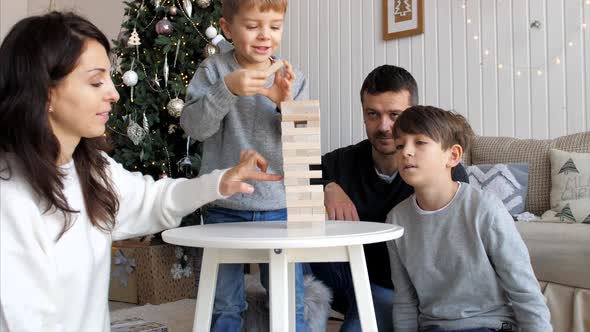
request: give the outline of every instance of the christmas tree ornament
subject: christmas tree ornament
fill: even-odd
[[[138,75],[133,69],[126,71],[123,75],[123,83],[128,86],[131,87],[135,86],[138,82]]]
[[[161,0],[153,0],[153,1],[155,8],[159,8],[161,5]]]
[[[149,125],[145,112],[143,112],[143,128],[146,133],[149,132]]]
[[[164,18],[157,22],[155,28],[156,28],[156,32],[161,35],[169,36],[171,35],[173,31],[173,27],[172,23],[168,20],[166,16]]]
[[[220,53],[218,46],[211,44],[213,43],[209,43],[204,47],[203,52],[203,56],[206,58],[213,55]]]
[[[123,28],[122,27],[117,36],[117,40],[120,44],[123,47],[127,46],[127,42],[129,38],[129,32],[127,29]]]
[[[179,53],[180,45],[181,43],[180,38],[177,42],[175,54],[174,60],[173,67],[176,68],[176,65]]]
[[[163,70],[163,72],[165,87],[169,86],[168,85],[169,71],[169,68],[167,58],[167,52],[164,56],[165,58]]]
[[[209,7],[210,3],[211,5],[211,0],[197,0],[197,5],[201,8],[205,8]]]
[[[191,0],[183,0],[183,4],[184,10],[189,18],[192,16],[192,4]]]
[[[167,109],[169,114],[175,118],[179,118],[182,112],[184,105],[184,101],[177,97],[173,99],[167,104]]]
[[[138,124],[135,121],[131,120],[127,128],[127,135],[130,139],[135,145],[139,145],[139,144],[147,134],[145,130]]]
[[[134,28],[127,42],[127,44],[129,47],[142,45],[141,44],[140,38],[136,30],[136,28]]]
[[[169,7],[168,11],[169,15],[174,16],[176,16],[178,13],[178,8],[176,6],[172,5],[173,6]]]
[[[217,35],[217,29],[211,25],[206,29],[205,34],[206,35],[208,39],[212,39],[216,37]]]
[[[138,82],[138,75],[133,69],[134,59],[132,62],[131,69],[125,72],[123,75],[122,79],[124,84],[132,88],[131,89],[130,101],[133,102],[134,88],[134,87]]]

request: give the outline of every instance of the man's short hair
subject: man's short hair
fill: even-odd
[[[234,16],[242,9],[247,8],[258,7],[262,12],[272,10],[279,12],[286,13],[287,8],[288,0],[222,0],[222,14],[223,18],[229,22],[231,22]]]
[[[445,151],[456,144],[460,145],[464,152],[468,150],[475,133],[465,118],[460,114],[431,106],[423,106],[417,105],[409,108],[400,114],[394,123],[392,131],[394,139],[400,138],[401,133],[427,136],[439,143]]]
[[[410,105],[417,105],[419,98],[417,84],[414,78],[408,71],[403,68],[391,65],[383,65],[376,68],[368,74],[364,81],[360,91],[361,103],[363,102],[365,93],[371,95],[375,95],[387,92],[392,92],[397,93],[406,90],[410,93]]]

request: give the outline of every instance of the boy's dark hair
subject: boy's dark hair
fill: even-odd
[[[417,105],[419,97],[417,83],[411,74],[403,68],[391,65],[382,65],[371,71],[367,76],[364,81],[360,91],[361,103],[363,102],[365,93],[373,95],[389,92],[400,92],[406,89],[410,94],[410,105]]]
[[[272,10],[279,12],[285,13],[287,9],[288,0],[222,0],[222,14],[223,18],[229,22],[233,21],[233,17],[242,9],[245,8],[251,8],[255,6],[259,7],[262,12]]]
[[[441,143],[442,148],[446,150],[456,144],[460,145],[464,152],[468,150],[471,144],[474,134],[473,130],[463,115],[431,106],[423,106],[417,105],[409,108],[400,114],[394,123],[392,131],[394,139],[399,138],[402,133],[409,134],[419,134],[427,136],[437,142]]]

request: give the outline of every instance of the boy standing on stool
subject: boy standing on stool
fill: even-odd
[[[387,222],[403,226],[405,230],[403,238],[388,242],[394,288],[393,307],[394,327],[396,331],[520,331],[543,332],[552,330],[549,311],[545,303],[531,266],[527,249],[518,232],[510,215],[500,200],[465,183],[455,182],[451,179],[451,168],[459,164],[464,150],[468,149],[473,133],[465,118],[460,115],[429,106],[414,106],[402,113],[393,126],[398,171],[405,182],[414,187],[415,193],[392,210],[387,217]]]
[[[239,160],[241,150],[255,149],[269,160],[268,173],[283,173],[282,158],[280,105],[281,101],[308,99],[308,91],[301,71],[296,73],[288,62],[284,61],[285,69],[269,75],[268,69],[276,60],[272,55],[278,49],[282,37],[284,18],[287,7],[287,0],[223,0],[221,27],[226,37],[233,42],[234,50],[209,57],[201,63],[187,90],[187,102],[182,114],[180,123],[185,132],[193,138],[203,142],[203,157],[200,173],[204,174],[216,169],[235,165]],[[287,220],[284,185],[279,182],[267,183],[255,182],[252,195],[237,195],[213,202],[204,215],[204,223],[213,223]],[[246,308],[242,264],[221,264],[219,270],[213,313],[212,331],[240,331],[243,323],[241,314]],[[296,321],[297,331],[307,330],[304,314],[303,274],[300,264],[296,264]],[[261,268],[262,283],[268,290],[268,267],[266,263]]]

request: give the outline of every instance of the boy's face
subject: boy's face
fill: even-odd
[[[392,134],[392,127],[397,117],[405,110],[411,106],[410,100],[410,93],[406,90],[402,90],[398,92],[386,92],[373,95],[366,93],[364,94],[362,103],[363,111],[363,117],[367,136],[375,152],[382,156],[391,155],[396,152]]]
[[[403,180],[408,184],[416,188],[426,187],[438,184],[447,177],[450,179],[450,171],[452,167],[456,165],[454,151],[458,146],[456,145],[444,151],[440,143],[435,141],[431,138],[422,134],[413,134],[401,133],[400,137],[395,140],[396,152],[395,158],[399,173]]]
[[[238,62],[243,68],[264,70],[270,65],[269,58],[279,47],[281,41],[283,29],[284,13],[271,10],[261,12],[257,5],[250,8],[241,8],[238,13],[234,16],[230,23],[222,17],[221,22],[221,26],[226,36],[231,39],[235,48],[236,58]]]

